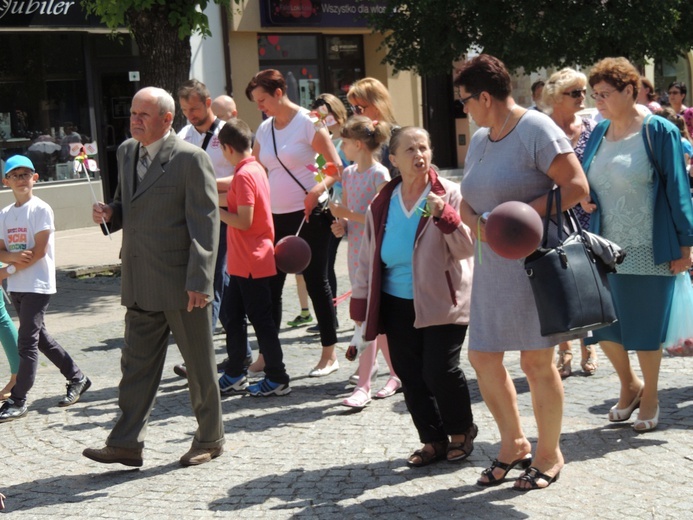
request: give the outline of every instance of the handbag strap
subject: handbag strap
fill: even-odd
[[[299,185],[306,195],[308,195],[308,192],[303,185],[292,173],[285,165],[281,160],[278,155],[276,143],[274,124],[274,116],[270,123],[272,135],[274,149],[275,155],[277,159],[282,166],[295,182]]]
[[[562,224],[561,197],[560,188],[554,187],[548,192],[547,199],[546,211],[543,224],[544,226],[542,244],[542,248],[546,248],[548,244],[549,225],[551,220],[552,210],[554,206],[554,198],[557,215],[556,225],[557,223],[557,235],[559,242],[562,242],[561,237]]]
[[[554,201],[555,199],[556,219],[556,234],[559,243],[563,243],[564,236],[571,234],[577,233],[584,236],[584,231],[579,224],[575,215],[572,209],[562,211],[562,205],[561,192],[559,187],[555,186],[548,192],[547,199],[546,213],[543,221],[544,227],[541,247],[546,248],[548,244],[549,227],[551,220],[552,211],[554,207]]]
[[[665,189],[664,188],[665,199],[667,203],[669,209],[669,213],[672,214],[672,209],[667,192],[666,187],[666,179],[660,169],[655,156],[654,151],[651,140],[649,127],[649,123],[650,119],[655,116],[647,115],[645,119],[644,123],[648,145],[653,166],[659,177]]]

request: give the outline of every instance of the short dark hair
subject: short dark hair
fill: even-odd
[[[284,95],[287,89],[286,86],[286,82],[281,72],[275,69],[266,69],[255,74],[255,75],[248,84],[245,91],[247,98],[253,102],[252,91],[257,88],[261,88],[269,94],[273,95],[276,90],[280,89]]]
[[[532,84],[530,88],[533,95],[537,92],[535,91],[540,88],[545,86],[545,81],[543,80],[538,80],[533,83]]]
[[[503,62],[496,57],[486,54],[481,54],[464,63],[459,73],[454,82],[454,85],[464,87],[465,90],[471,94],[478,94],[482,92],[486,92],[493,97],[499,100],[504,100],[512,93],[511,78]]]
[[[685,83],[683,82],[675,81],[671,83],[670,83],[667,90],[673,88],[671,87],[676,88],[680,91],[684,98],[686,98],[685,97],[687,93],[687,88]]]
[[[187,101],[193,94],[197,95],[202,102],[206,102],[207,99],[211,97],[211,95],[205,84],[194,78],[184,82],[177,90],[177,95],[178,99],[183,99]]]
[[[249,126],[242,120],[237,118],[226,122],[219,132],[218,137],[221,144],[232,148],[237,152],[244,152],[249,150],[252,148],[253,134]]]

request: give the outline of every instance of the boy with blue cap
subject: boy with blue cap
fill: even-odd
[[[80,370],[69,355],[46,331],[44,318],[51,294],[56,293],[56,284],[54,254],[54,219],[51,207],[33,194],[33,187],[38,178],[32,161],[23,155],[14,155],[5,164],[3,184],[12,189],[16,202],[0,210],[0,261],[8,265],[0,269],[0,281],[6,278],[9,292],[19,318],[18,347],[20,360],[16,383],[11,392],[11,396],[0,408],[0,423],[23,417],[27,412],[26,400],[28,391],[33,386],[37,370],[39,351],[45,354],[68,380],[66,396],[59,402],[58,406],[68,406],[77,402],[82,394],[91,386],[91,382]]]

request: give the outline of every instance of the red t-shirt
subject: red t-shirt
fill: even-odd
[[[254,157],[250,157],[238,162],[227,195],[228,212],[238,213],[238,206],[253,206],[254,210],[252,223],[249,229],[244,231],[231,226],[227,227],[227,272],[231,275],[247,278],[262,278],[277,274],[274,255],[274,228],[270,203],[269,184],[266,172],[260,163]]]

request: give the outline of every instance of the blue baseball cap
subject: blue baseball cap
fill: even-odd
[[[27,157],[23,155],[14,155],[8,159],[5,163],[4,175],[6,176],[13,170],[17,168],[24,167],[29,169],[35,172],[35,168],[31,160]]]

